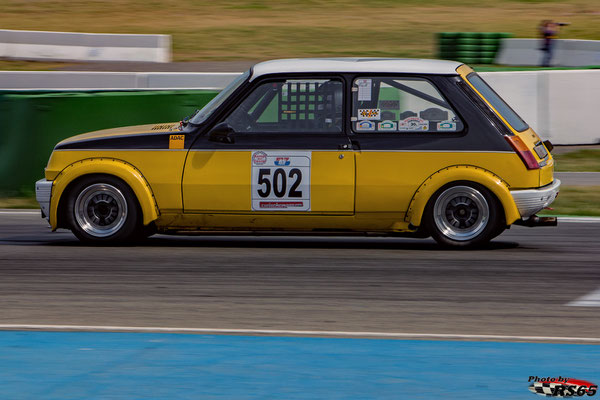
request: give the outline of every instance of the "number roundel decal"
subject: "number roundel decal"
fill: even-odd
[[[280,151],[253,151],[251,159],[252,165],[251,183],[252,199],[252,210],[257,211],[310,211],[310,182],[311,152],[299,151],[284,152]]]

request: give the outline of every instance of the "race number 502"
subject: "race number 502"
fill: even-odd
[[[301,170],[297,168],[292,168],[286,175],[286,171],[282,168],[276,168],[271,178],[271,168],[260,168],[258,176],[258,184],[260,187],[257,192],[260,197],[265,198],[269,197],[272,191],[277,198],[282,198],[286,196],[290,198],[302,198],[302,191],[298,189],[302,181],[302,174]]]
[[[251,189],[252,193],[252,210],[257,211],[310,211],[310,194],[311,152],[294,151],[286,152],[276,151],[272,152],[266,151],[255,151],[252,155]]]

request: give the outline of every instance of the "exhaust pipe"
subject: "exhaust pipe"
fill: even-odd
[[[517,225],[529,227],[558,226],[558,221],[557,217],[541,217],[534,215],[526,219],[522,219],[513,223]]]

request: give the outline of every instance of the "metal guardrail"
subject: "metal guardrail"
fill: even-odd
[[[77,71],[0,71],[0,90],[94,90],[108,90],[121,89],[125,90],[148,89],[152,90],[163,89],[222,89],[241,73],[187,73],[165,72],[99,72]]]

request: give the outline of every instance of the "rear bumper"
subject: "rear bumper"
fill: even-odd
[[[37,181],[35,185],[36,197],[41,209],[42,217],[46,218],[49,222],[49,214],[51,197],[52,187],[53,182],[42,179]]]
[[[522,218],[527,218],[535,214],[549,205],[553,202],[558,194],[561,184],[560,180],[556,179],[551,184],[537,189],[517,190],[510,191],[520,214]]]

